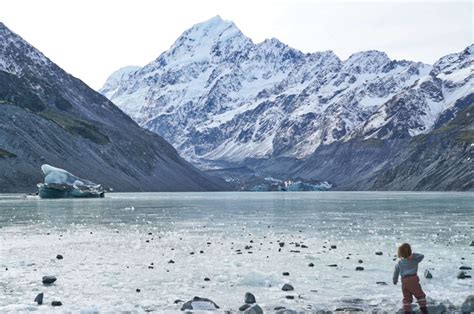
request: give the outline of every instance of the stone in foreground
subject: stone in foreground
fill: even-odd
[[[181,306],[181,311],[190,310],[194,310],[209,311],[219,309],[219,307],[216,303],[209,299],[196,296],[192,299],[193,300],[188,301]]]
[[[44,294],[42,293],[40,293],[35,297],[34,302],[37,302],[38,305],[42,305],[43,304],[43,300]]]
[[[54,283],[57,279],[55,276],[43,276],[42,279],[42,283],[47,285],[50,284]]]
[[[252,293],[248,292],[245,295],[244,302],[247,304],[252,304],[256,303],[256,299],[254,295]]]
[[[258,304],[255,304],[251,306],[244,311],[245,314],[262,314],[264,313],[262,309]]]

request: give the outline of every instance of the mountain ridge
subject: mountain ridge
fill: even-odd
[[[115,88],[113,93],[101,90],[107,97],[113,100],[127,113],[142,126],[163,136],[175,145],[185,158],[192,161],[226,159],[231,161],[272,156],[274,151],[303,158],[309,155],[321,144],[327,144],[353,131],[365,117],[374,112],[373,99],[364,94],[378,94],[385,88],[385,98],[414,83],[415,79],[431,70],[431,66],[415,62],[390,60],[385,53],[373,50],[356,53],[343,62],[331,51],[305,54],[274,39],[255,44],[237,29],[232,32],[238,35],[221,41],[221,34],[230,27],[236,29],[235,24],[221,20],[222,27],[214,34],[217,39],[210,47],[207,37],[204,45],[198,49],[199,59],[188,59],[189,54],[196,58],[195,51],[185,43],[197,33],[206,33],[206,23],[197,24],[182,34],[169,49],[143,68],[130,74],[130,81],[122,79],[119,87]],[[222,135],[230,116],[265,107],[265,101],[272,102],[271,108],[280,110],[268,110],[268,117],[261,124],[265,125],[271,120],[276,120],[272,133],[265,142],[261,133],[248,125],[244,126],[245,130],[234,129]],[[267,142],[282,132],[277,126],[291,124],[297,129],[309,119],[306,113],[319,115],[318,125],[332,123],[327,129],[316,126],[308,130],[303,141],[297,138],[283,139],[271,144]],[[354,96],[361,105],[357,112],[351,108]],[[242,139],[247,137],[241,131],[253,134],[253,138],[242,145]],[[356,85],[363,85],[366,80],[372,90],[364,90]],[[278,104],[278,100],[283,98],[297,111],[291,109],[285,102]],[[295,119],[285,119],[283,115],[296,115]],[[336,107],[335,102],[342,101],[348,104]],[[284,144],[285,140],[295,144],[291,148]],[[176,54],[180,51],[185,53],[178,58]],[[381,80],[376,81],[376,76],[382,76]],[[399,76],[388,75],[391,71]],[[300,99],[304,104],[295,104]],[[216,133],[219,137],[210,140]],[[209,23],[216,24],[215,18]],[[330,121],[333,115],[339,116]],[[262,147],[253,150],[252,146]],[[196,41],[192,38],[193,46]]]

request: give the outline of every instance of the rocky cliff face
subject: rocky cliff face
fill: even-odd
[[[36,183],[41,181],[40,164],[47,163],[67,169],[74,173],[120,191],[138,191],[213,190],[223,188],[220,183],[201,173],[179,156],[175,149],[158,135],[142,129],[138,125],[111,102],[79,80],[68,74],[0,22],[0,192],[34,191]]]

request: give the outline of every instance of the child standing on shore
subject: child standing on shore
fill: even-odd
[[[428,313],[426,305],[426,296],[422,289],[417,275],[418,265],[424,258],[424,254],[412,253],[411,246],[407,243],[403,243],[398,249],[397,255],[400,259],[395,266],[395,270],[393,276],[393,283],[396,285],[398,281],[398,277],[401,276],[403,299],[403,306],[405,314],[412,313],[411,304],[415,295],[420,308],[421,313],[426,314]]]

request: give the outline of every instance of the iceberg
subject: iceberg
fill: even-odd
[[[100,198],[104,197],[105,192],[102,186],[91,181],[79,178],[63,169],[54,167],[47,164],[42,164],[41,169],[44,175],[44,183],[38,183],[38,195],[42,198]]]

